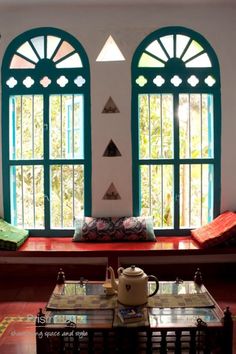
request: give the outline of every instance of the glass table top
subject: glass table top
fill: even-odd
[[[196,326],[196,322],[199,318],[208,324],[221,325],[222,312],[215,302],[215,306],[207,308],[160,308],[156,307],[148,309],[150,327],[153,328],[163,327],[171,325],[174,326],[179,326],[183,325],[188,326]],[[71,322],[72,323],[81,326],[91,324],[95,325],[100,323],[107,324],[112,323],[114,314],[114,310],[91,310],[93,309],[86,310],[80,309],[78,310],[59,310],[50,311],[47,321],[48,324],[59,324]],[[68,281],[60,287],[60,294],[69,296],[78,295],[104,295],[103,282],[78,282]],[[174,294],[178,295],[183,294],[197,294],[208,291],[204,286],[199,287],[192,281],[186,281],[177,283],[173,281],[159,282],[159,290],[157,294]],[[153,282],[149,282],[149,293],[156,284]]]
[[[92,282],[82,282],[84,283],[76,282],[66,282],[63,287],[61,294],[66,295],[93,295],[104,294],[104,289],[101,282],[96,283],[96,282],[90,283]],[[188,281],[177,283],[173,281],[159,282],[159,287],[158,294],[191,294],[198,293],[202,292],[202,288],[198,286],[192,281]],[[149,292],[153,292],[155,288],[155,282],[149,282],[148,287],[149,285]]]

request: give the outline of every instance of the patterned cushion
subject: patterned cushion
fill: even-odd
[[[100,242],[123,241],[156,241],[155,235],[153,230],[152,217],[100,217],[96,218],[92,217],[83,217],[85,218],[75,220],[75,231],[73,241],[91,241]]]
[[[200,228],[191,231],[192,237],[203,247],[207,247],[219,245],[229,245],[235,243],[236,233],[236,213],[230,211],[226,211],[217,217],[210,223]]]
[[[25,241],[28,237],[29,233],[28,231],[14,226],[8,223],[2,219],[0,219],[0,249],[3,250],[15,250],[21,246]]]

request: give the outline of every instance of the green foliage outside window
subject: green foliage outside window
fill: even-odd
[[[208,222],[219,213],[220,201],[219,195],[220,183],[220,88],[219,65],[215,54],[208,42],[199,34],[183,27],[167,27],[152,33],[144,39],[134,54],[132,65],[132,91],[133,177],[133,202],[135,214],[152,215],[154,220],[154,225],[157,230],[169,233],[170,228],[179,234],[190,228],[195,228]]]
[[[31,234],[39,234],[51,235],[54,229],[57,235],[63,235],[74,228],[74,218],[85,213],[90,214],[91,194],[90,174],[91,170],[90,147],[90,129],[89,66],[87,57],[82,47],[78,41],[66,32],[51,28],[39,28],[24,33],[15,39],[8,47],[4,57],[2,69],[3,101],[5,102],[2,113],[3,121],[3,163],[6,173],[4,177],[4,212],[6,220],[14,224],[31,230]]]

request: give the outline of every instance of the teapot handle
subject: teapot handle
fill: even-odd
[[[156,276],[152,275],[148,275],[148,280],[153,281],[155,281],[156,285],[156,287],[154,291],[152,292],[154,293],[149,294],[148,297],[154,296],[158,291],[159,289],[159,282]]]

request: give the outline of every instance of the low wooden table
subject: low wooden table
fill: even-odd
[[[228,308],[223,312],[204,286],[198,285],[193,281],[160,282],[160,288],[156,296],[162,297],[165,293],[166,299],[170,294],[175,295],[178,300],[184,294],[199,294],[206,293],[212,303],[212,307],[188,307],[180,303],[180,307],[154,307],[147,307],[147,321],[128,325],[123,325],[117,318],[115,309],[112,305],[112,299],[108,297],[109,305],[102,303],[100,308],[95,308],[86,305],[87,300],[97,296],[105,297],[102,282],[65,281],[61,284],[57,284],[53,292],[53,298],[66,297],[64,308],[47,308],[44,314],[40,308],[36,322],[36,340],[37,354],[79,353],[90,354],[136,353],[140,354],[145,353],[192,353],[211,353],[232,354],[232,330],[233,324],[230,312]],[[85,304],[76,305],[75,298],[80,295],[85,298]],[[150,281],[149,286],[153,286]]]

